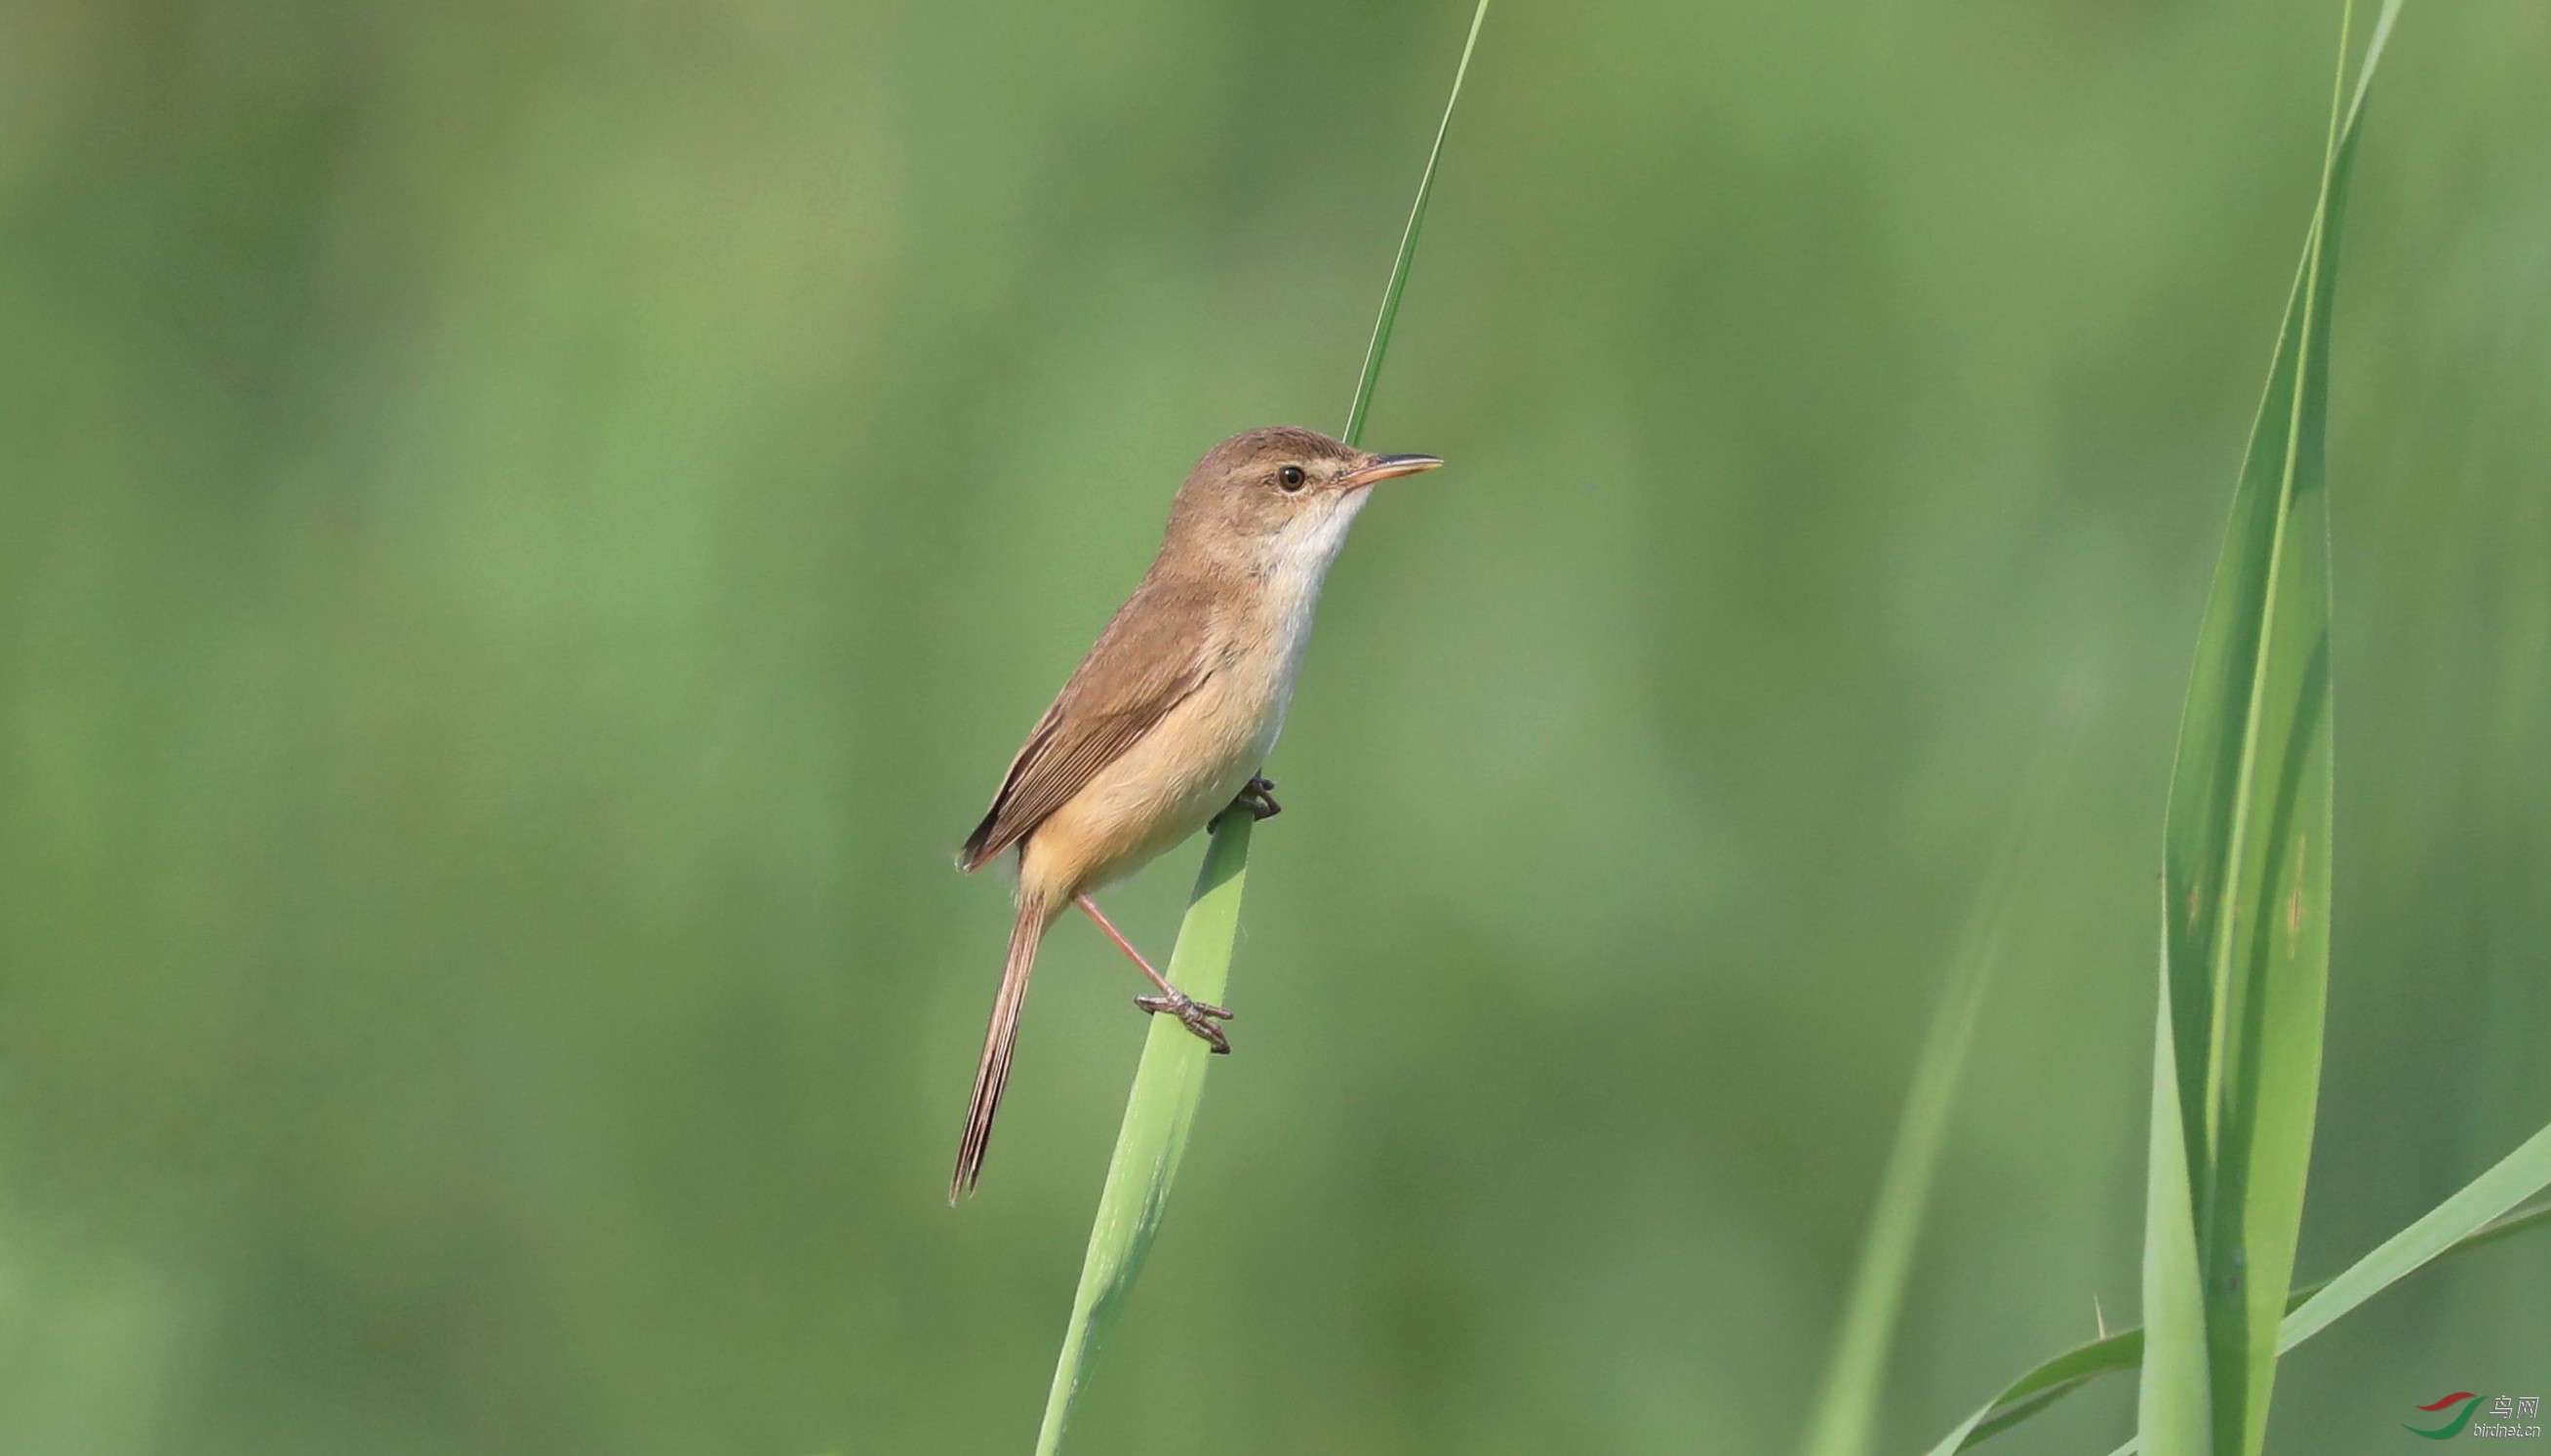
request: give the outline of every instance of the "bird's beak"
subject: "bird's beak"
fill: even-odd
[[[1429,471],[1445,463],[1441,458],[1425,454],[1408,453],[1372,456],[1367,462],[1339,477],[1339,484],[1346,489],[1363,489],[1382,480]]]

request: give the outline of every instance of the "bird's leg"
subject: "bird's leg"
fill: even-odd
[[[1233,1014],[1224,1008],[1197,1002],[1174,986],[1155,968],[1107,919],[1087,894],[1076,895],[1075,902],[1098,925],[1110,939],[1161,990],[1161,995],[1136,997],[1135,1004],[1147,1014],[1172,1013],[1189,1032],[1208,1042],[1215,1053],[1227,1054],[1231,1049],[1228,1037],[1216,1021],[1230,1019]]]
[[[1236,797],[1231,807],[1247,811],[1258,821],[1270,820],[1281,812],[1280,805],[1272,797],[1276,784],[1272,780],[1259,776],[1252,778]]]

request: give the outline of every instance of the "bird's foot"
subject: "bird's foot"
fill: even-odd
[[[1231,1049],[1228,1037],[1216,1021],[1230,1019],[1234,1014],[1221,1007],[1198,1002],[1181,992],[1172,989],[1161,995],[1136,997],[1135,1005],[1147,1014],[1171,1014],[1190,1032],[1209,1043],[1214,1054],[1228,1054]]]
[[[1280,806],[1272,795],[1276,786],[1274,781],[1261,776],[1252,778],[1236,797],[1231,807],[1249,812],[1257,822],[1272,819],[1281,812]]]

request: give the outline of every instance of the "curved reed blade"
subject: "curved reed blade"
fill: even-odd
[[[1190,1134],[1212,1052],[1173,1018],[1152,1017],[1145,1046],[1104,1183],[1072,1309],[1042,1420],[1036,1451],[1042,1456],[1059,1451],[1071,1407],[1100,1338],[1129,1291],[1151,1247],[1172,1182]],[[1231,811],[1217,819],[1169,968],[1170,980],[1195,998],[1212,1004],[1223,1000],[1236,936],[1253,816]]]

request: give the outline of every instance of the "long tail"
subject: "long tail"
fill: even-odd
[[[998,991],[993,1004],[950,1189],[952,1206],[976,1186],[987,1148],[992,1123],[1005,1087],[1030,977],[1043,934],[1055,916],[1049,908],[1033,899],[1024,899],[1018,910]]]

